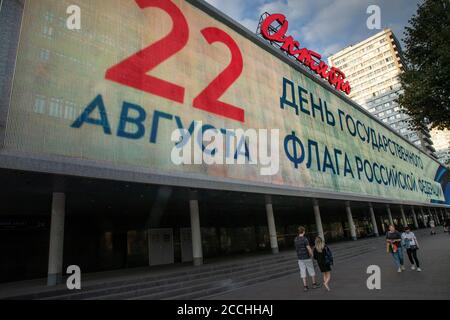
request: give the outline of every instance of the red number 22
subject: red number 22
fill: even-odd
[[[243,70],[243,60],[242,55],[236,43],[230,36],[220,29],[214,28],[207,28],[201,31],[203,35],[210,45],[215,42],[222,42],[228,47],[231,53],[232,57],[230,65],[218,76],[209,85],[198,97],[194,99],[193,106],[196,108],[200,109],[232,119],[242,122],[245,122],[245,117],[244,110],[218,100],[225,92],[240,76]]]
[[[169,0],[135,0],[140,8],[157,7],[168,13],[173,22],[173,28],[167,36],[146,48],[140,51],[107,70],[105,77],[106,79],[178,102],[183,104],[185,91],[183,87],[149,75],[147,73],[183,49],[187,44],[189,37],[189,29],[187,21],[179,8]],[[245,122],[245,114],[243,109],[218,100],[240,76],[243,70],[243,58],[238,46],[234,40],[226,33],[220,29],[211,27],[202,30],[202,34],[209,44],[217,42],[223,43],[229,48],[232,57],[229,66],[208,85],[193,101],[193,107],[241,122]]]
[[[164,0],[135,0],[140,8],[156,7],[161,9],[168,13],[173,21],[173,27],[171,31],[167,36],[146,48],[140,51],[107,70],[105,78],[133,88],[163,97],[183,104],[184,100],[185,89],[182,87],[157,78],[146,74],[148,72],[184,48],[188,41],[189,35],[189,30],[187,22],[179,8],[170,1]]]

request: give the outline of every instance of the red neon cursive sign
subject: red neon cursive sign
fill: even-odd
[[[270,41],[281,43],[281,50],[288,52],[288,54],[295,57],[300,62],[326,80],[339,91],[343,91],[349,96],[351,89],[349,82],[345,81],[345,74],[337,68],[333,67],[330,68],[325,62],[321,60],[322,56],[317,52],[304,48],[300,48],[300,42],[296,40],[291,36],[286,36],[289,24],[286,18],[283,14],[272,14],[265,19],[261,27],[261,33],[264,38]],[[280,28],[274,33],[270,33],[270,27],[274,21],[280,23]]]

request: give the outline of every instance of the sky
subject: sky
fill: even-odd
[[[205,0],[209,3],[235,20],[253,32],[256,32],[260,15],[265,12],[272,13],[281,13],[287,16],[289,23],[288,35],[291,35],[300,42],[302,47],[306,47],[319,53],[325,58],[339,50],[363,40],[377,33],[382,30],[369,30],[366,23],[369,16],[366,9],[371,5],[378,5],[381,10],[381,28],[391,28],[401,42],[403,36],[404,27],[408,25],[408,21],[417,10],[417,6],[423,0]]]

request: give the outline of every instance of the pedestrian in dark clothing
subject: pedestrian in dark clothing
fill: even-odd
[[[329,283],[331,279],[331,266],[333,262],[331,251],[326,245],[324,241],[323,241],[321,237],[316,237],[315,241],[315,245],[313,253],[314,258],[317,262],[320,270],[323,275],[323,279],[325,288],[330,291]]]

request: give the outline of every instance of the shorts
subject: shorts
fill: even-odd
[[[315,273],[313,261],[312,259],[309,259],[305,260],[298,260],[298,264],[299,264],[301,278],[303,279],[307,277],[306,273],[307,271],[310,277],[317,275]]]

